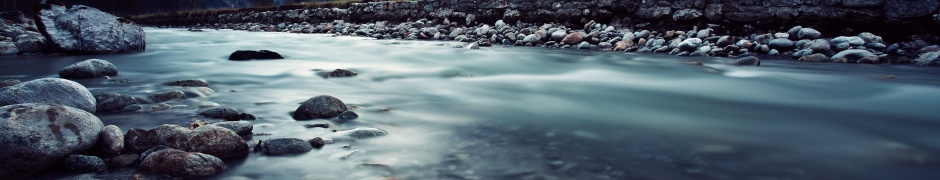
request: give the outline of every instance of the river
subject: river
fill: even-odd
[[[227,160],[229,168],[215,179],[646,179],[940,179],[940,110],[940,69],[933,67],[823,63],[765,59],[758,68],[724,65],[729,58],[701,57],[680,57],[658,54],[607,52],[529,47],[484,47],[478,50],[452,48],[459,42],[382,40],[359,37],[222,30],[191,32],[181,29],[147,28],[147,52],[117,55],[0,57],[0,78],[26,80],[58,76],[56,71],[72,63],[91,58],[106,59],[119,67],[119,75],[108,79],[76,80],[94,93],[113,92],[143,97],[150,93],[183,88],[159,85],[164,82],[186,79],[205,79],[215,92],[181,101],[171,101],[175,108],[165,111],[96,114],[106,124],[118,125],[124,131],[130,128],[150,129],[160,124],[187,124],[198,118],[199,104],[211,102],[256,115],[254,132],[264,134],[245,137],[251,146],[259,140],[286,137],[306,139],[329,136],[331,129],[303,127],[307,124],[328,123],[340,130],[361,127],[381,128],[389,132],[387,136],[354,141],[340,141],[298,156],[270,156],[254,153],[242,159]],[[345,122],[334,120],[294,121],[289,114],[304,100],[322,94],[332,95],[353,106],[360,118]],[[234,50],[272,50],[285,56],[284,60],[227,61]],[[322,78],[317,73],[338,68],[353,70],[360,75],[348,78]],[[125,179],[134,171],[126,169],[100,173],[96,177]],[[357,151],[345,160],[337,157],[353,151]],[[704,66],[686,64],[693,61],[704,62]]]

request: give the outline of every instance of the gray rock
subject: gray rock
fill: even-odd
[[[323,75],[324,78],[334,78],[349,77],[353,77],[358,75],[359,74],[350,70],[342,69],[334,69],[333,71],[325,72]]]
[[[137,153],[141,153],[151,148],[156,144],[152,138],[152,133],[146,130],[135,128],[130,128],[124,137],[124,143],[127,150],[131,152]]]
[[[731,45],[735,44],[734,43],[733,39],[729,36],[721,36],[716,42],[716,46],[721,47],[725,47]]]
[[[795,44],[794,42],[788,39],[780,38],[772,40],[767,44],[769,48],[778,50],[787,51],[792,50]]]
[[[799,61],[812,62],[829,62],[830,60],[826,55],[818,53],[814,54],[803,56],[798,59]]]
[[[709,37],[714,30],[710,28],[702,30],[701,30],[696,33],[695,38],[705,39]]]
[[[111,63],[105,60],[97,59],[89,59],[64,67],[66,68],[61,69],[58,73],[61,78],[76,79],[91,78],[95,78],[107,76],[116,76],[118,72],[117,68]]]
[[[865,57],[872,56],[874,54],[866,50],[852,49],[848,50],[842,51],[834,55],[830,58],[832,61],[836,61],[838,59],[845,58],[849,60],[857,60]]]
[[[163,102],[176,99],[186,99],[187,97],[184,92],[177,90],[172,90],[170,91],[166,91],[149,95],[149,98],[156,102]]]
[[[704,16],[703,12],[697,9],[682,9],[674,12],[673,17],[672,17],[674,21],[683,21],[690,20]]]
[[[307,120],[321,118],[332,118],[337,116],[343,112],[348,110],[345,104],[340,100],[334,97],[327,95],[320,95],[309,99],[302,103],[293,113],[292,117],[296,120]]]
[[[122,112],[129,106],[133,105],[138,104],[137,99],[132,96],[128,95],[124,95],[116,93],[101,93],[94,96],[97,102],[96,109],[97,112]]]
[[[749,57],[744,57],[731,61],[731,65],[744,66],[760,66],[760,59],[754,56],[747,56]]]
[[[62,163],[67,156],[79,152],[84,152],[93,148],[97,141],[103,125],[99,119],[90,113],[82,110],[66,106],[54,104],[45,104],[27,103],[0,107],[0,145],[0,162],[0,179],[22,179],[31,174]]]
[[[25,34],[17,36],[16,39],[17,39],[15,44],[17,48],[20,53],[25,53],[40,52],[46,49],[45,38],[40,34],[36,33],[34,34]]]
[[[865,44],[865,41],[861,38],[857,36],[840,36],[835,38],[834,38],[829,42],[832,44],[837,44],[846,43],[850,45],[851,46],[861,46]]]
[[[798,38],[801,39],[816,39],[822,36],[821,32],[818,31],[812,28],[801,28],[798,34]]]
[[[355,119],[359,117],[359,115],[353,111],[345,111],[339,115],[338,118],[341,120],[350,120]]]
[[[818,53],[824,53],[829,51],[830,50],[830,46],[827,40],[817,39],[807,43],[804,45],[805,49],[809,49],[813,51],[811,52]]]
[[[791,57],[795,58],[799,58],[803,56],[812,54],[814,52],[810,49],[803,49],[798,51],[797,51],[792,54],[791,53]]]
[[[531,35],[527,35],[524,39],[523,37],[523,42],[526,43],[536,43],[542,37],[537,34],[529,34]]]
[[[683,51],[693,51],[695,50],[702,45],[703,41],[701,39],[697,38],[690,38],[685,40],[684,40],[677,45],[677,48]]]
[[[479,49],[480,47],[478,43],[476,42],[474,42],[469,44],[465,47],[463,48],[467,49]]]
[[[19,53],[19,49],[17,47],[13,42],[1,41],[0,42],[0,55],[15,55]]]
[[[154,146],[141,153],[139,161],[143,161],[151,154],[158,151],[168,149],[172,149],[172,148],[162,145],[157,145],[155,146]]]
[[[139,155],[135,154],[124,154],[112,158],[108,161],[107,166],[112,169],[136,166],[139,161]]]
[[[927,52],[929,53],[924,53],[920,55],[915,59],[913,63],[916,65],[923,66],[935,66],[940,65],[940,52]]]
[[[225,128],[234,131],[236,134],[241,135],[245,135],[252,134],[253,126],[254,125],[250,122],[246,121],[224,121],[226,122],[222,122],[210,123],[213,125]]]
[[[107,166],[101,158],[93,156],[81,155],[71,155],[66,158],[64,164],[69,171],[78,172],[98,172],[107,170]]]
[[[163,85],[172,86],[191,87],[208,87],[209,85],[206,81],[202,80],[176,80],[178,81],[174,81],[163,83]]]
[[[60,104],[84,110],[92,113],[96,112],[96,101],[92,95],[85,87],[78,83],[69,80],[57,78],[44,78],[26,82],[0,89],[0,106],[25,103],[53,103]]]
[[[37,24],[41,24],[39,29],[46,34],[51,44],[58,48],[67,52],[79,53],[102,54],[129,52],[141,52],[145,50],[145,33],[141,27],[128,20],[121,18],[112,15],[87,6],[77,5],[68,7],[60,5],[50,5],[39,12]]]
[[[641,30],[643,31],[636,32],[636,36],[634,37],[639,38],[644,38],[649,39],[649,37],[651,34],[651,32],[647,30]]]
[[[799,33],[802,29],[804,27],[800,26],[795,26],[787,31],[787,32],[789,35],[789,37],[793,37],[794,38],[799,37]]]
[[[139,169],[144,172],[171,176],[175,177],[192,178],[204,177],[219,174],[227,168],[226,164],[219,158],[211,155],[195,152],[189,152],[173,149],[166,149],[154,152],[141,162]]]
[[[882,37],[878,36],[868,32],[863,32],[858,35],[858,37],[864,40],[864,42],[869,43],[883,43],[883,41]]]
[[[304,153],[309,151],[313,149],[312,144],[304,140],[296,138],[278,138],[276,139],[266,140],[261,143],[262,150],[265,154],[272,155],[284,155]]]
[[[348,137],[356,139],[362,139],[375,137],[384,136],[388,134],[388,132],[384,130],[376,128],[375,128],[359,127],[361,128],[356,128],[349,130],[335,132],[339,135]]]
[[[14,79],[6,79],[4,80],[0,80],[0,88],[8,87],[9,86],[13,86],[22,83],[21,81]]]
[[[464,30],[463,28],[457,28],[450,32],[450,33],[448,37],[451,39],[455,39],[455,41],[457,37],[463,34]]]
[[[550,40],[553,41],[560,41],[565,37],[567,36],[567,33],[563,30],[559,30],[551,33]]]
[[[153,112],[156,111],[162,111],[171,109],[174,106],[164,103],[159,103],[150,106],[145,109],[147,111]],[[131,107],[133,106],[129,106],[127,107]]]
[[[864,47],[877,50],[882,50],[886,48],[887,48],[887,46],[881,43],[866,43],[864,46]]]
[[[895,19],[910,18],[921,17],[926,16],[936,11],[940,5],[940,1],[936,0],[919,0],[915,1],[907,0],[884,0],[883,8],[885,15],[888,19]]]
[[[848,7],[874,7],[882,5],[882,4],[885,0],[842,0],[842,5]]]
[[[241,119],[240,112],[238,112],[235,108],[225,107],[226,108],[220,107],[216,107],[218,108],[213,108],[205,110],[199,113],[198,115],[203,116],[209,118],[219,119],[223,119],[231,121],[236,121]]]
[[[221,158],[225,158],[246,155],[249,149],[247,143],[237,134],[233,131],[225,128],[213,125],[204,125],[191,130],[186,127],[165,124],[150,130],[152,140],[157,144],[167,146],[171,148],[193,152],[197,152],[209,154]]]
[[[119,155],[124,149],[124,135],[121,129],[114,125],[108,125],[103,128],[99,135],[98,140],[98,149],[100,153],[103,157],[113,157]]]

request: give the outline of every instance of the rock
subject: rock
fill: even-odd
[[[341,120],[350,120],[355,119],[359,117],[359,115],[353,111],[345,111],[339,115],[338,118]]]
[[[562,43],[568,45],[575,45],[579,44],[584,40],[585,34],[584,34],[580,32],[574,32],[569,34],[561,40]]]
[[[40,34],[37,33],[33,34],[24,34],[16,37],[16,41],[15,45],[19,52],[20,53],[25,53],[40,52],[45,50],[47,46],[46,45],[45,38]]]
[[[241,135],[247,135],[252,134],[253,126],[254,125],[250,122],[244,121],[225,121],[227,122],[222,122],[210,123],[213,125],[225,128],[234,131],[236,134]]]
[[[96,112],[120,112],[124,111],[126,107],[133,105],[138,104],[137,99],[132,96],[128,95],[124,95],[116,93],[101,93],[94,96],[97,103],[96,108]]]
[[[732,65],[743,66],[760,66],[760,59],[754,56],[748,56],[746,57],[739,58],[731,62]]]
[[[359,127],[361,128],[356,128],[349,130],[340,131],[336,132],[338,135],[345,136],[356,139],[362,139],[375,137],[387,135],[388,133],[384,130],[383,130],[376,128],[371,128]]]
[[[451,39],[455,39],[459,36],[463,34],[464,29],[462,28],[457,28],[450,32],[450,33],[448,37]]]
[[[109,162],[108,160],[107,166],[112,169],[136,166],[139,161],[139,155],[135,154],[123,154],[125,155],[121,155],[111,158]]]
[[[813,54],[804,56],[803,56],[798,59],[799,61],[812,62],[829,62],[830,60],[826,55],[818,53]]]
[[[872,56],[866,56],[861,58],[856,61],[856,63],[871,64],[878,64],[880,63],[880,59],[879,57],[875,55],[870,55]]]
[[[65,105],[87,111],[92,113],[96,112],[96,101],[92,95],[85,87],[78,83],[69,80],[57,78],[44,78],[25,82],[12,86],[7,87],[0,89],[0,106],[4,106],[13,104],[32,103],[53,103]]]
[[[834,55],[830,58],[832,61],[836,61],[838,59],[844,58],[850,60],[857,60],[866,57],[870,56],[874,56],[874,54],[866,50],[852,49],[850,50],[846,50],[838,53]]]
[[[480,47],[480,45],[476,42],[474,42],[469,44],[464,48],[467,49],[479,49]]]
[[[730,36],[721,36],[716,42],[716,46],[720,47],[724,47],[735,44],[734,43],[734,42]]]
[[[127,150],[131,152],[137,153],[141,153],[151,148],[156,144],[152,138],[152,134],[146,130],[135,128],[130,128],[124,137],[124,144]]]
[[[177,90],[170,90],[172,91],[168,91],[157,93],[156,93],[149,95],[149,98],[156,102],[163,102],[175,99],[185,99],[187,98],[185,94],[181,91]]]
[[[800,26],[795,26],[788,30],[787,32],[789,35],[789,37],[795,37],[793,38],[799,37],[799,33],[802,29],[804,27]]]
[[[206,81],[202,80],[178,80],[176,81],[166,82],[162,84],[164,85],[171,86],[192,87],[208,87],[209,85]]]
[[[0,55],[15,55],[19,53],[19,50],[13,42],[1,41],[0,42]]]
[[[791,54],[791,57],[795,58],[799,58],[803,56],[812,54],[814,52],[810,49],[804,49],[797,51]]]
[[[559,30],[551,33],[550,38],[551,41],[560,41],[564,39],[568,34],[563,30]]]
[[[628,48],[630,47],[631,41],[620,41],[616,43],[614,49],[612,50],[617,51],[624,51]]]
[[[243,120],[255,120],[258,118],[255,115],[247,113],[241,113],[240,115],[240,119]]]
[[[923,0],[919,1],[901,0],[884,0],[883,8],[885,15],[888,19],[898,19],[909,18],[922,17],[930,14],[936,11],[940,5],[940,1],[936,0]]]
[[[221,158],[225,158],[246,155],[249,149],[247,143],[237,134],[233,131],[225,128],[213,125],[204,125],[191,130],[188,128],[175,125],[165,124],[150,130],[151,136],[156,144],[167,146],[171,148],[193,152],[199,152],[215,156]]]
[[[107,170],[107,166],[101,158],[93,156],[81,155],[69,155],[65,160],[64,164],[70,171],[83,173],[86,172],[98,172]]]
[[[347,110],[346,105],[340,100],[334,97],[327,95],[320,95],[309,99],[302,103],[293,113],[292,117],[296,120],[308,120],[313,119],[322,118],[326,119],[335,117],[339,115],[343,112]]]
[[[2,88],[16,85],[22,83],[21,81],[14,79],[7,79],[3,80],[0,80],[0,88]]]
[[[52,104],[25,103],[0,107],[0,145],[0,162],[0,179],[22,179],[31,174],[62,163],[68,155],[78,152],[84,152],[93,148],[97,141],[103,125],[101,121],[89,112],[67,106]]]
[[[139,161],[143,161],[150,155],[155,152],[162,150],[168,149],[172,149],[172,148],[162,145],[157,145],[150,148],[148,149],[141,154],[140,157]]]
[[[673,17],[672,17],[674,21],[682,21],[691,20],[703,16],[703,12],[697,9],[682,9],[674,12]]]
[[[74,79],[95,78],[107,76],[116,76],[118,72],[117,68],[111,63],[105,60],[97,59],[88,59],[65,67],[58,72],[59,76],[62,78]]]
[[[234,52],[230,55],[229,60],[239,61],[246,60],[251,60],[258,59],[256,60],[277,59],[284,59],[284,57],[277,53],[272,51],[266,50],[255,51],[251,50],[239,50]]]
[[[798,35],[797,35],[799,39],[816,39],[820,37],[821,37],[821,32],[818,31],[812,28],[803,28],[799,30]]]
[[[787,51],[792,50],[794,46],[794,42],[788,39],[780,38],[772,40],[768,43],[768,47],[770,47],[772,49]]]
[[[873,7],[881,5],[884,1],[885,0],[842,0],[842,5],[848,7]]]
[[[335,69],[335,70],[324,73],[323,76],[325,78],[330,78],[349,77],[353,77],[358,75],[357,73],[349,70],[343,69]]]
[[[210,176],[218,174],[225,170],[227,167],[224,162],[220,159],[211,155],[195,152],[189,152],[173,149],[166,149],[154,152],[148,156],[141,162],[139,170],[150,173],[166,175],[177,177],[189,178]]]
[[[144,110],[152,112],[155,111],[160,111],[167,110],[173,108],[173,106],[165,103],[159,103],[148,107]],[[128,107],[132,107],[133,105],[132,106],[128,106]]]
[[[108,125],[103,128],[100,133],[98,139],[98,149],[101,155],[105,157],[113,157],[120,154],[124,149],[124,137],[123,133],[120,128],[114,125]]]
[[[695,39],[696,38],[704,39],[710,37],[711,34],[714,30],[710,28],[702,30],[698,31],[695,35]]]
[[[523,38],[523,42],[526,43],[536,43],[542,37],[537,34],[530,34]]]
[[[307,141],[311,144],[311,145],[314,149],[315,148],[319,149],[326,145],[326,141],[319,137],[316,137]]]
[[[635,38],[652,39],[650,38],[651,32],[647,30],[643,30],[638,32],[637,32],[635,36]]]
[[[860,33],[857,37],[858,37],[862,39],[867,43],[883,43],[883,41],[882,37],[878,36],[868,32],[862,32],[864,33]]]
[[[145,33],[141,27],[128,20],[114,16],[91,7],[80,5],[69,6],[53,5],[46,7],[39,11],[37,25],[40,31],[50,40],[50,44],[57,48],[66,52],[86,54],[105,54],[129,52],[140,52],[144,51],[146,47],[145,39]]]
[[[834,38],[831,40],[830,41],[831,44],[836,44],[836,45],[844,43],[848,43],[851,46],[861,46],[865,44],[865,41],[861,38],[857,36],[850,36],[852,37],[844,36],[841,36]]]
[[[817,53],[824,53],[830,51],[830,47],[827,40],[817,39],[807,43],[804,45],[805,49],[810,49],[812,52]]]
[[[940,52],[927,52],[929,53],[924,53],[918,56],[913,62],[915,65],[922,66],[935,66],[940,65]]]
[[[695,50],[702,45],[703,41],[701,39],[697,38],[690,38],[685,40],[684,40],[680,43],[679,43],[677,47],[681,50],[684,51],[693,51]]]
[[[241,115],[236,109],[228,107],[224,108],[218,107],[220,108],[213,108],[205,110],[199,113],[198,115],[203,116],[209,118],[219,119],[223,119],[231,121],[236,121],[241,119]]]
[[[262,151],[263,152],[268,155],[284,155],[304,153],[309,151],[313,149],[312,145],[308,142],[301,139],[295,138],[279,138],[275,139],[267,140],[261,143]]]

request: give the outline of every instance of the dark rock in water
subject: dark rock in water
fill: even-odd
[[[284,59],[284,57],[277,53],[272,51],[264,50],[257,51],[249,50],[239,50],[234,52],[230,55],[229,60],[250,60],[257,59],[261,60],[266,59]]]
[[[108,125],[103,128],[99,135],[98,142],[98,149],[103,157],[112,157],[120,154],[124,149],[124,137],[123,133],[120,128],[114,125]]]
[[[131,152],[137,153],[141,153],[152,147],[156,144],[152,138],[151,133],[146,130],[135,128],[130,128],[124,137],[124,143],[127,150]]]
[[[82,110],[62,105],[28,103],[0,107],[0,145],[0,173],[0,179],[22,179],[31,174],[62,163],[68,155],[78,152],[84,152],[93,148],[97,141],[103,125],[99,119],[90,113]]]
[[[327,124],[307,124],[305,125],[304,126],[304,127],[309,128],[329,128],[329,125]]]
[[[168,91],[157,93],[152,94],[149,96],[153,101],[158,102],[163,102],[175,99],[186,99],[187,97],[184,92],[177,90],[170,90],[172,91]]]
[[[312,145],[308,142],[301,139],[295,138],[277,138],[279,139],[274,139],[263,141],[261,145],[262,150],[265,154],[272,155],[283,155],[303,153],[307,152],[313,149]]]
[[[913,62],[915,65],[924,66],[935,66],[940,65],[940,52],[927,52],[929,53],[924,53],[918,56]]]
[[[47,47],[45,38],[39,33],[35,33],[29,32],[31,33],[24,34],[16,37],[16,44],[15,42],[16,47],[20,53],[28,53],[39,52],[43,51]]]
[[[231,121],[236,121],[241,119],[241,115],[236,109],[228,107],[224,108],[218,107],[220,108],[213,108],[205,110],[199,113],[198,115],[203,116],[208,118],[223,119]]]
[[[258,118],[255,115],[247,113],[241,113],[240,115],[240,119],[243,120],[255,120]]]
[[[164,85],[171,86],[191,87],[208,87],[209,85],[206,81],[202,80],[176,80],[178,81],[173,81],[164,83]]]
[[[55,103],[77,108],[93,113],[95,112],[95,100],[91,93],[82,85],[78,83],[69,80],[57,78],[44,78],[26,82],[0,89],[0,106],[25,103]]]
[[[132,96],[128,95],[124,95],[116,93],[101,93],[94,96],[97,102],[96,109],[97,112],[115,112],[124,111],[125,108],[129,106],[134,105],[138,103],[136,99]]]
[[[224,122],[210,123],[213,125],[225,128],[234,131],[236,134],[241,135],[246,135],[251,134],[253,129],[253,125],[251,122],[243,121],[228,121]]]
[[[320,137],[316,137],[307,141],[314,148],[320,149],[321,148],[324,146],[325,146],[326,142],[321,138]]]
[[[21,81],[14,79],[8,79],[0,81],[0,88],[8,87],[9,86],[13,86],[22,83]]]
[[[69,6],[55,5],[50,5],[39,12],[37,23],[40,31],[51,40],[50,44],[59,49],[67,52],[87,54],[105,54],[129,52],[140,52],[144,51],[146,47],[145,39],[145,33],[141,27],[128,20],[114,16],[91,7],[80,5]]]
[[[167,110],[173,108],[173,106],[165,103],[160,103],[149,106],[144,110],[152,112],[155,111],[160,111]]]
[[[919,1],[901,0],[885,0],[883,5],[885,16],[889,19],[897,19],[919,17],[931,14],[931,13],[935,12],[940,5],[940,1],[936,0],[923,0]]]
[[[324,73],[323,75],[325,78],[336,77],[350,77],[357,76],[358,74],[352,71],[343,69],[335,69],[335,70]]]
[[[356,128],[349,130],[340,131],[336,132],[338,134],[349,137],[357,139],[362,139],[375,137],[387,135],[389,133],[386,131],[381,129],[375,128],[369,128],[359,127],[361,128]]]
[[[829,62],[830,60],[826,55],[818,53],[814,54],[803,56],[798,59],[799,61],[812,62]]]
[[[107,166],[101,158],[93,156],[81,155],[69,155],[65,160],[64,164],[69,171],[78,172],[98,172],[107,170]]]
[[[95,78],[107,76],[116,76],[118,72],[117,68],[111,63],[105,60],[97,59],[88,59],[65,67],[58,72],[58,73],[61,78],[76,79],[91,78]]]
[[[157,145],[155,146],[154,146],[141,153],[139,161],[143,161],[151,154],[158,151],[168,149],[172,149],[172,148],[162,145]]]
[[[747,56],[749,57],[745,57],[739,58],[731,62],[732,65],[745,66],[760,66],[760,59],[754,56]]]
[[[327,95],[320,95],[309,99],[302,103],[293,113],[293,118],[296,120],[307,120],[319,118],[331,118],[335,117],[339,115],[343,112],[347,110],[346,105],[340,100],[334,97]]]
[[[204,125],[192,130],[186,127],[165,124],[150,130],[152,134],[152,138],[156,144],[168,146],[168,147],[187,151],[204,153],[221,158],[240,156],[247,154],[249,149],[247,143],[237,134],[233,131],[225,128],[213,125]]]
[[[852,49],[850,50],[846,50],[838,53],[832,56],[830,60],[835,61],[838,59],[844,58],[850,60],[857,60],[866,57],[870,56],[874,56],[874,54],[866,50]]]
[[[771,40],[768,45],[771,49],[776,49],[782,51],[787,51],[792,50],[795,44],[794,42],[788,39],[779,38],[777,39]]]
[[[208,154],[193,152],[189,152],[173,149],[164,149],[153,153],[141,162],[139,170],[150,173],[173,176],[174,177],[193,178],[209,176],[219,174],[227,168],[226,164],[219,158]]]
[[[355,119],[359,117],[359,115],[353,111],[345,111],[339,115],[338,118],[341,120],[350,120]]]
[[[107,166],[112,169],[126,167],[131,167],[136,165],[139,161],[139,155],[135,154],[123,154],[125,155],[121,155],[111,158],[109,162],[108,160]]]

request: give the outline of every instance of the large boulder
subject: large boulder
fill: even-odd
[[[69,106],[87,111],[92,113],[96,112],[96,100],[92,95],[83,85],[69,80],[57,78],[44,78],[26,82],[0,89],[0,106],[25,103],[54,103]]]
[[[261,146],[262,150],[265,154],[272,155],[284,155],[304,153],[312,150],[313,146],[308,142],[304,140],[296,138],[278,138],[276,139],[262,141]]]
[[[174,177],[182,177],[186,178],[203,177],[218,174],[225,170],[227,167],[221,159],[208,154],[193,152],[189,152],[173,149],[164,149],[162,150],[156,151],[146,157],[140,164],[139,170],[150,173],[173,176]]]
[[[97,112],[117,112],[124,111],[128,106],[137,105],[138,103],[137,99],[133,96],[115,93],[99,93],[94,96],[97,104],[96,109]]]
[[[309,99],[302,103],[293,113],[293,118],[296,120],[307,120],[319,118],[331,118],[335,117],[339,115],[344,111],[348,110],[345,104],[340,100],[334,97],[327,95],[320,95]]]
[[[914,64],[916,65],[923,66],[935,66],[940,65],[940,52],[927,52],[929,53],[924,53],[920,55],[914,60]]]
[[[99,135],[98,148],[100,154],[105,157],[113,157],[119,155],[124,149],[124,136],[122,130],[118,127],[114,125],[108,125],[103,128]]]
[[[24,53],[39,52],[43,51],[46,47],[45,39],[41,34],[35,33],[26,33],[28,34],[23,34],[16,37],[16,42],[15,44],[20,53]]]
[[[72,154],[89,150],[95,146],[104,123],[90,113],[76,108],[55,104],[26,103],[0,107],[0,145],[0,173],[0,179],[21,179],[43,169],[62,163],[66,157]]]
[[[62,78],[75,79],[92,78],[96,78],[106,76],[116,76],[118,73],[116,66],[109,62],[105,60],[97,59],[88,59],[65,67],[58,72],[59,76]]]
[[[40,31],[47,36],[50,44],[56,48],[65,52],[87,54],[105,54],[129,52],[140,52],[144,51],[146,47],[145,38],[145,33],[140,26],[128,20],[114,16],[91,7],[80,5],[69,6],[55,5],[48,5],[39,11],[37,24]]]
[[[192,152],[198,152],[207,154],[222,158],[232,157],[246,155],[249,150],[248,144],[237,134],[233,131],[225,128],[213,125],[204,125],[191,130],[189,128],[176,125],[171,125],[165,124],[150,130],[152,140],[158,145],[164,145],[176,149]]]

